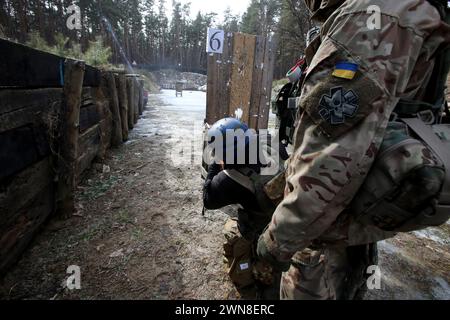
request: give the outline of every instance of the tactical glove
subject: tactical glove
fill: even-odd
[[[269,251],[266,245],[262,235],[261,235],[258,241],[257,248],[257,253],[258,257],[264,261],[268,262],[274,269],[278,271],[285,272],[290,268],[290,262],[282,262],[277,260]]]

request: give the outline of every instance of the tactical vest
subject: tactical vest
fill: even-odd
[[[437,54],[431,80],[427,87],[424,101],[400,100],[394,111],[387,128],[385,136],[372,168],[358,193],[352,202],[350,208],[357,221],[370,225],[374,225],[382,230],[397,232],[406,232],[444,224],[450,217],[450,124],[442,124],[442,116],[444,109],[448,116],[449,111],[445,98],[445,89],[450,63],[450,49],[446,47]],[[446,1],[428,1],[437,8],[445,22],[450,24],[450,16]]]

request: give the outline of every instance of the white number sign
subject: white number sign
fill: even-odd
[[[210,53],[223,53],[224,34],[223,30],[208,28],[207,37],[207,52]]]

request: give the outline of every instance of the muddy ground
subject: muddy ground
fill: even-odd
[[[205,93],[187,91],[184,97],[176,99],[173,91],[164,91],[158,95],[151,95],[149,105],[127,143],[117,149],[110,151],[104,163],[95,165],[87,175],[77,192],[77,212],[70,219],[63,221],[52,220],[46,225],[20,260],[0,283],[0,298],[5,299],[237,299],[239,296],[227,278],[222,260],[222,229],[228,215],[221,211],[207,211],[203,218],[201,194],[202,182],[200,171],[202,125],[205,109]],[[380,244],[381,289],[369,291],[367,299],[450,299],[450,264],[449,243],[450,225],[413,234],[406,234]],[[81,268],[81,290],[69,291],[65,286],[66,270],[72,264]]]

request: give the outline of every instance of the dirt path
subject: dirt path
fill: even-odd
[[[172,154],[182,138],[193,136],[193,120],[202,121],[202,116],[196,110],[188,112],[162,105],[158,97],[153,96],[149,107],[133,132],[128,143],[110,153],[105,163],[107,173],[93,171],[81,185],[77,194],[79,212],[67,221],[50,223],[38,237],[19,263],[6,277],[1,287],[0,294],[1,298],[76,299],[221,299],[232,297],[234,293],[223,270],[221,251],[221,234],[226,215],[220,212],[209,212],[202,218],[201,186],[200,167],[187,162],[178,161],[176,168],[171,160]],[[78,265],[81,269],[81,290],[69,291],[61,285],[67,277],[66,268],[70,265]],[[202,150],[196,149],[196,157]],[[102,166],[96,166],[102,171]]]
[[[224,271],[222,260],[222,229],[227,217],[222,211],[209,211],[202,217],[202,211],[200,167],[201,145],[185,143],[195,138],[201,138],[201,125],[204,115],[204,93],[187,93],[183,99],[183,108],[171,93],[163,94],[164,104],[159,96],[151,96],[150,105],[132,134],[128,143],[110,152],[104,164],[95,166],[81,185],[77,193],[78,212],[67,221],[51,221],[16,265],[0,284],[0,298],[11,299],[233,299],[237,296]],[[449,226],[434,231],[443,233],[438,240],[426,234],[408,234],[381,244],[380,261],[382,276],[382,290],[370,291],[368,299],[398,298],[403,299],[450,299],[449,281],[450,259],[448,250]],[[66,270],[71,264],[81,267],[81,290],[70,291],[64,288]]]

